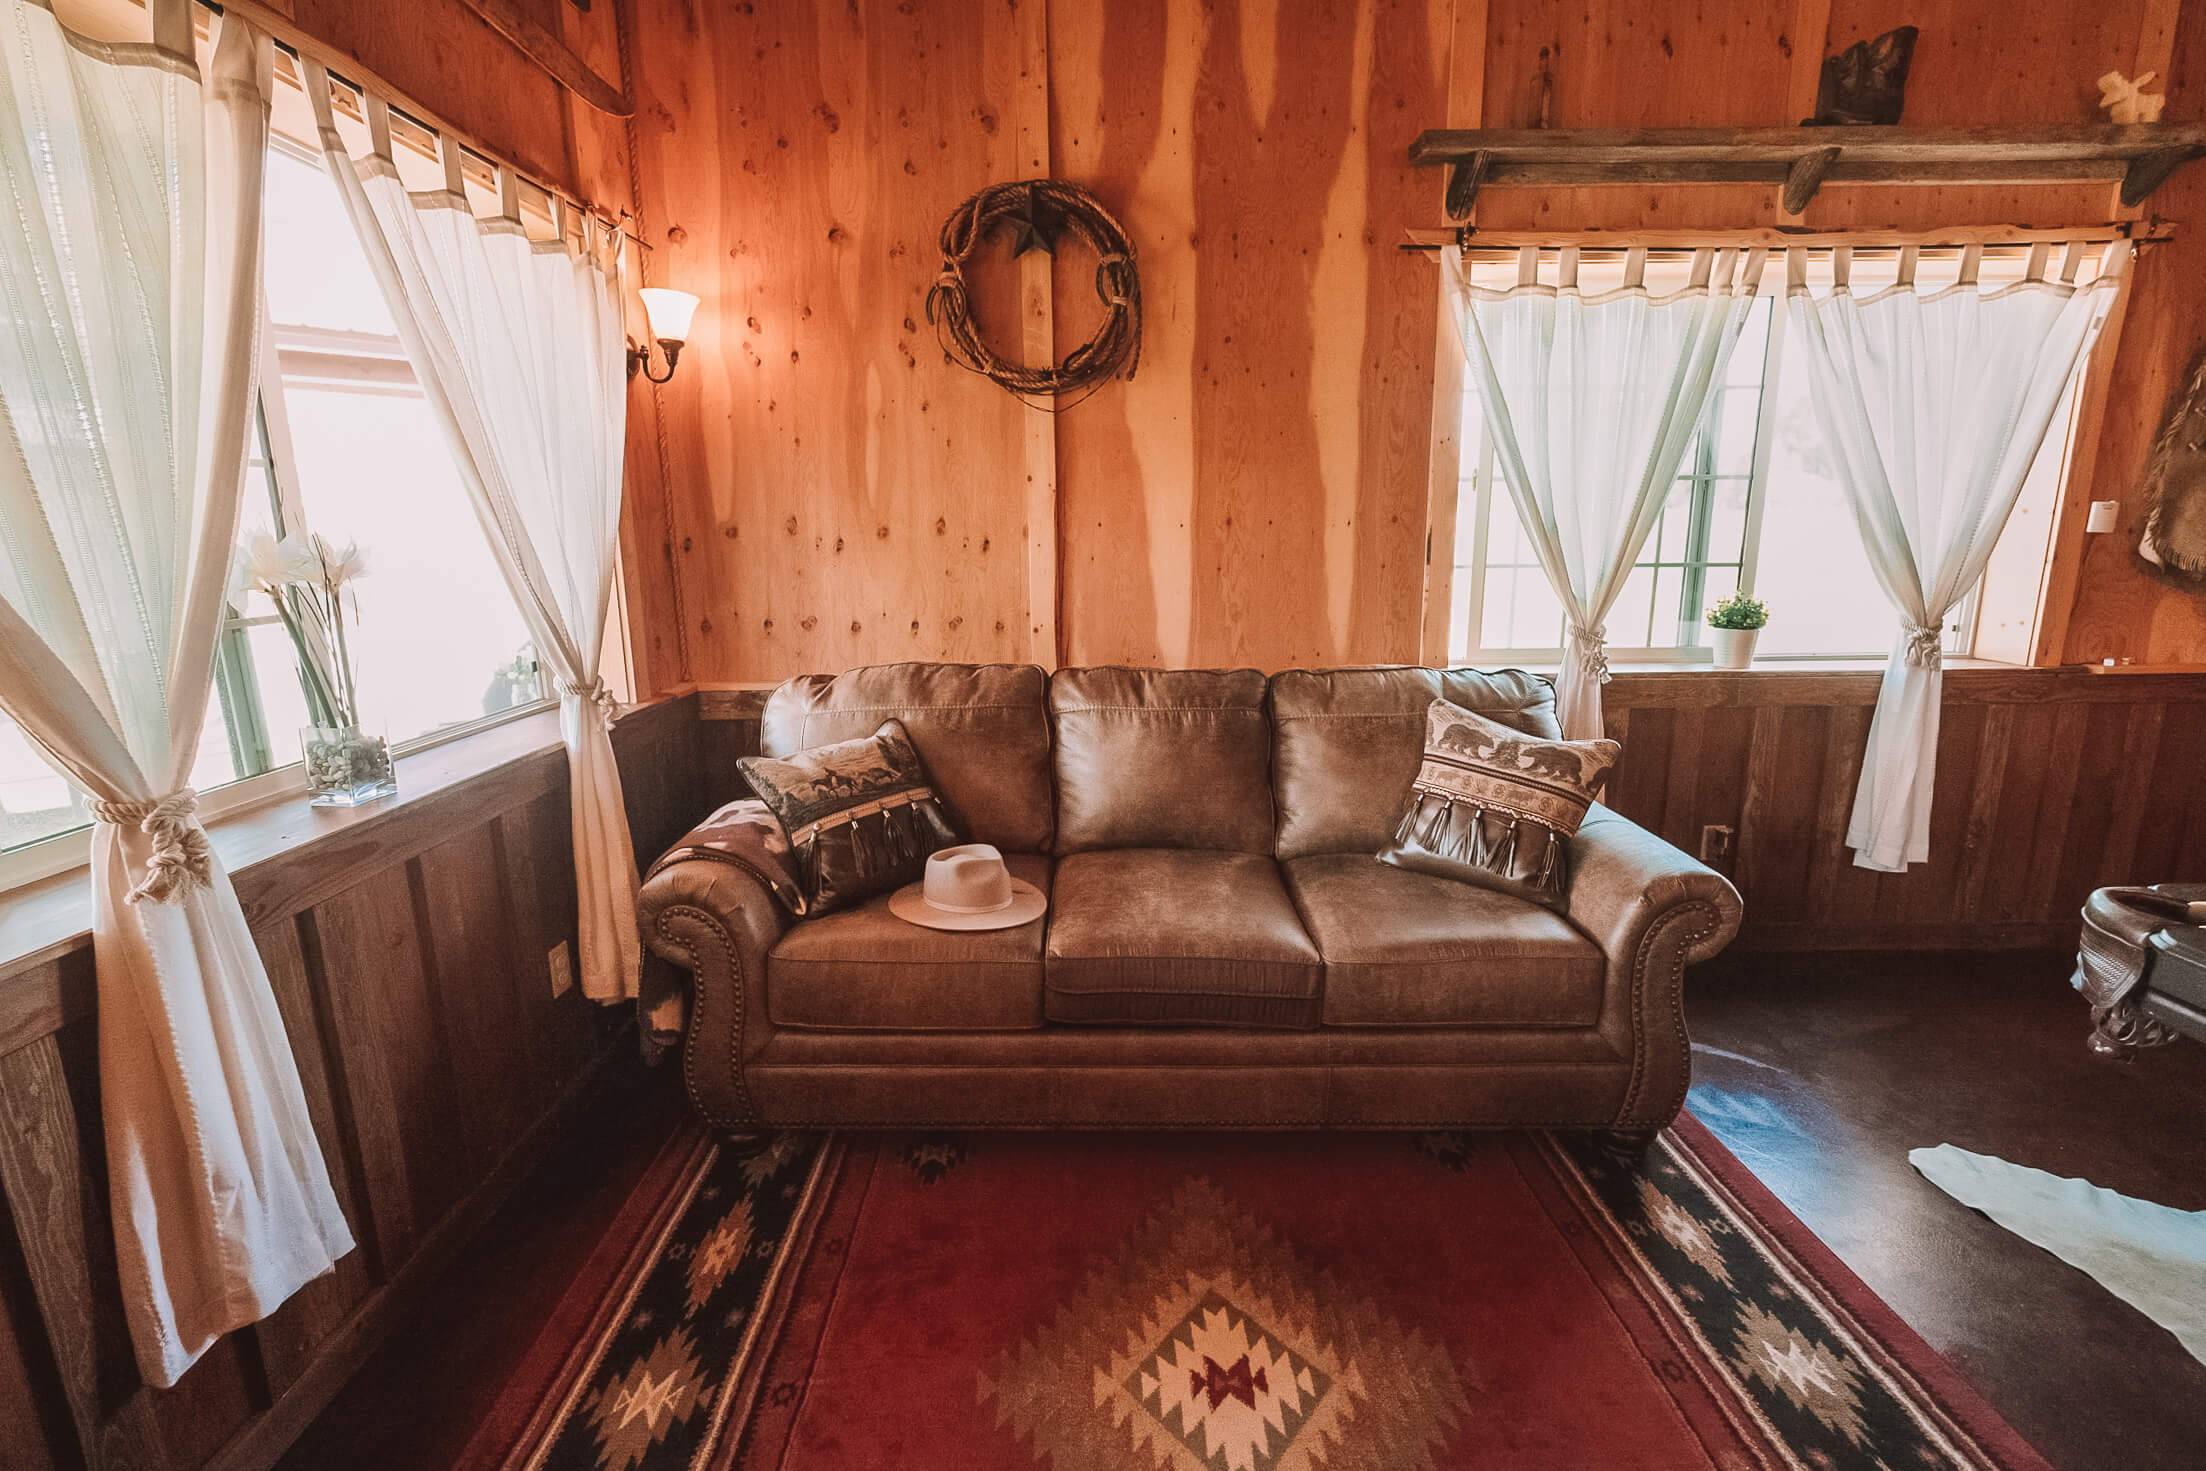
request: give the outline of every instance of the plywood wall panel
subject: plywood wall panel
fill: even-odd
[[[1901,25],[1914,24],[1920,32],[1909,78],[1904,125],[1925,127],[2099,122],[2097,77],[2111,69],[2133,72],[2149,9],[2148,0],[2111,0],[2105,4],[2077,4],[2072,0],[2018,0],[1994,5],[1978,0],[1831,0],[1827,50],[1834,51]],[[2103,221],[2117,216],[2110,185],[1903,188],[1845,185],[1825,189],[1802,218],[1813,225],[1931,227],[1941,224],[2024,224],[2050,227]]]
[[[575,185],[562,119],[564,89],[462,0],[289,0],[287,10],[302,31],[363,63],[387,83],[537,176],[566,189]],[[560,25],[551,10],[569,8],[558,0],[523,0],[556,35]]]
[[[1397,166],[1410,138],[1445,106],[1449,11],[1444,3],[1289,6],[1160,3],[1055,9],[1051,23],[1052,148],[1058,170],[1095,188],[1126,220],[1138,247],[1149,324],[1141,376],[1063,414],[1057,427],[1068,657],[1071,661],[1263,665],[1417,657],[1434,329],[1430,265],[1383,248],[1431,207],[1429,182]],[[1095,312],[1084,272],[1058,273],[1060,346]]]
[[[2173,585],[2139,557],[2136,550],[2145,515],[2144,475],[2159,428],[2206,342],[2206,228],[2206,180],[2196,168],[2180,172],[2149,201],[2152,210],[2185,224],[2172,242],[2141,251],[2105,405],[2105,421],[2089,484],[2090,497],[2121,501],[2118,531],[2083,536],[2075,599],[2063,651],[2070,661],[2093,662],[2112,657],[2144,663],[2206,662],[2206,594]],[[2190,3],[2181,8],[2165,116],[2186,121],[2206,120],[2206,4]]]
[[[631,51],[640,105],[637,154],[660,277],[702,290],[707,314],[683,374],[662,393],[671,468],[663,527],[630,547],[631,575],[669,557],[680,570],[692,678],[751,681],[905,657],[1029,657],[1028,629],[1059,616],[1058,648],[1071,663],[1283,664],[1415,659],[1421,650],[1437,315],[1431,262],[1389,250],[1404,226],[1439,224],[1439,175],[1403,166],[1405,142],[1433,123],[1606,127],[1785,125],[1799,120],[1825,52],[1905,22],[1920,27],[1907,121],[1944,126],[2094,119],[2096,75],[2168,56],[2175,116],[2201,110],[2181,79],[2200,65],[2200,7],[2134,0],[2084,7],[2057,0],[1831,0],[1645,8],[1612,0],[1357,0],[1293,7],[1257,0],[1134,0],[1049,6],[1045,26],[1010,4],[727,8],[638,0]],[[1006,400],[941,364],[919,314],[940,216],[969,189],[1020,173],[1013,122],[1036,77],[1035,36],[1045,34],[1050,171],[1094,187],[1137,239],[1147,315],[1141,375],[1065,412],[1044,436]],[[2146,261],[2094,470],[2128,506],[2125,531],[2086,548],[2070,657],[2206,658],[2206,601],[2169,594],[2134,562],[2135,483],[2168,387],[2195,346],[2206,246],[2187,238]],[[1559,230],[1760,226],[1781,222],[1774,188],[1488,189],[1478,225]],[[1808,226],[2067,225],[2112,217],[2111,188],[1870,188],[1830,185],[1804,216]],[[1054,266],[1050,311],[1060,354],[1097,320],[1093,289],[1078,251]],[[1057,578],[1016,565],[1050,496],[1029,479],[1030,446],[1055,438]],[[671,578],[635,593],[653,671],[670,667]],[[2206,184],[2181,175],[2154,204],[2177,217],[2206,201]],[[997,271],[991,301],[1004,335],[1015,336],[1011,271]]]
[[[1790,10],[1782,5],[1650,6],[1626,0],[1543,0],[1494,6],[1488,28],[1484,127],[1620,128],[1775,125],[1784,122],[1792,43]],[[1683,188],[1497,189],[1481,192],[1475,223],[1489,229],[1686,228],[1775,223],[1774,191],[1757,186],[1695,186]]]
[[[705,298],[696,344],[662,399],[687,495],[676,555],[685,583],[711,589],[690,605],[689,643],[700,674],[732,667],[777,674],[889,658],[983,659],[1022,655],[1027,648],[1023,408],[996,388],[944,363],[924,320],[923,299],[937,272],[939,221],[974,188],[1015,175],[1015,132],[1006,109],[1018,79],[1017,29],[1007,8],[973,5],[693,7],[642,0],[638,132],[644,199],[664,279]]]

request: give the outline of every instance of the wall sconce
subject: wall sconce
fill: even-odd
[[[664,288],[642,288],[639,292],[644,308],[648,329],[660,347],[665,363],[664,375],[651,372],[649,346],[637,346],[630,338],[627,362],[628,375],[632,378],[640,371],[651,383],[666,383],[673,375],[679,354],[689,334],[699,298],[691,293]]]

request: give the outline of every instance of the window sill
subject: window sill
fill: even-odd
[[[313,807],[303,792],[216,819],[206,825],[213,847],[234,881],[243,880],[256,868],[297,859],[304,851],[342,839],[354,849],[373,842],[377,829],[453,789],[541,757],[563,746],[556,706],[440,743],[397,759],[398,795],[370,805],[351,809]],[[92,900],[85,864],[0,894],[0,983],[89,943]]]
[[[1730,677],[1792,677],[1884,671],[1888,657],[1880,655],[1871,657],[1762,657],[1745,670],[1724,670],[1704,660],[1678,661],[1611,659],[1609,667],[1613,676],[1662,676],[1672,678],[1689,678],[1715,675]],[[1488,669],[1510,666],[1552,678],[1560,673],[1560,658],[1487,662],[1476,655],[1454,661],[1456,667]],[[1946,671],[1979,670],[2017,671],[2030,667],[1974,657],[1949,657],[1943,662]]]

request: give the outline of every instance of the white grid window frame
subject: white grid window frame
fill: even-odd
[[[1713,656],[1701,609],[1727,590],[1757,593],[1766,518],[1772,501],[1771,473],[1788,316],[1767,284],[1746,331],[1766,333],[1754,402],[1756,416],[1738,553],[1727,557],[1707,540],[1721,487],[1743,477],[1722,467],[1723,416],[1735,412],[1730,400],[1755,386],[1729,381],[1712,396],[1710,418],[1699,427],[1678,478],[1688,522],[1682,555],[1667,554],[1668,526],[1658,526],[1633,568],[1655,580],[1654,592],[1635,631],[1630,586],[1609,618],[1609,657],[1617,663],[1683,666],[1708,665]],[[1476,388],[1466,380],[1461,388],[1461,456],[1456,486],[1456,532],[1446,644],[1447,662],[1462,665],[1554,664],[1562,657],[1562,618],[1556,609],[1552,642],[1517,639],[1514,614],[1503,620],[1511,636],[1488,642],[1489,600],[1521,579],[1534,579],[1541,600],[1553,601],[1542,571],[1521,543],[1512,505],[1482,428]],[[1947,657],[1973,656],[1982,609],[1981,582],[1957,606],[1947,626]],[[1800,653],[1762,653],[1760,663],[1881,660],[1890,653],[1887,645]],[[2081,394],[2072,388],[2067,420],[2048,444],[2064,481],[2072,458]],[[1660,595],[1664,571],[1677,573],[1676,636],[1666,642],[1653,635],[1666,601]],[[1855,247],[1854,259],[1897,258],[1901,247]],[[2027,256],[2027,244],[1986,250],[1986,258]],[[1959,255],[1959,248],[1922,247],[1923,255]],[[1674,502],[1664,510],[1665,522],[1680,510]]]

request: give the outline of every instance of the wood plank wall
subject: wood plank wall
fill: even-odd
[[[2171,119],[2206,115],[2206,0],[1804,0],[1651,7],[1622,0],[1347,0],[1309,7],[1240,0],[704,6],[689,0],[634,0],[635,159],[662,277],[705,298],[696,340],[662,399],[672,470],[669,504],[692,677],[729,683],[908,657],[1256,665],[1413,660],[1425,651],[1424,562],[1438,317],[1431,263],[1390,249],[1406,227],[1441,224],[1439,174],[1408,171],[1401,149],[1425,125],[1784,125],[1806,114],[1824,52],[1904,22],[1921,26],[1907,120],[1926,125],[2094,120],[2097,74],[2155,68],[2169,81]],[[922,315],[940,219],[973,188],[1033,171],[1046,167],[1097,188],[1137,238],[1148,318],[1141,374],[1044,423],[943,361]],[[2206,171],[2190,170],[2152,202],[2182,233],[2142,260],[2106,428],[2060,531],[2080,570],[2060,586],[2046,662],[2118,656],[2159,663],[2206,661],[2206,601],[2154,581],[2135,559],[2136,484],[2163,402],[2206,335]],[[2110,188],[1830,187],[1804,222],[1901,228],[2099,223],[2119,215]],[[1785,223],[1773,188],[1486,190],[1478,223],[1491,228],[1746,226]],[[1093,325],[1096,307],[1079,259],[1057,263],[1045,326],[1063,352]],[[1009,342],[1036,334],[1007,271],[981,303]],[[2123,531],[2082,544],[2082,497],[2122,499]],[[1047,137],[1023,144],[1037,80],[1047,87]]]
[[[549,750],[439,791],[298,853],[239,870],[236,886],[277,994],[331,1177],[360,1246],[261,1325],[226,1337],[169,1392],[140,1384],[124,1327],[106,1198],[91,952],[81,947],[0,981],[0,1462],[10,1468],[243,1468],[269,1465],[556,1135],[597,1067],[627,1039],[624,1015],[551,990],[548,952],[573,943],[576,908],[564,753]],[[656,854],[692,821],[698,807],[695,702],[673,701],[630,715],[615,732],[637,851]]]
[[[2073,945],[2080,903],[2099,885],[2164,881],[2206,871],[2206,676],[1969,669],[1948,670],[1937,757],[1930,860],[1898,875],[1855,868],[1843,842],[1880,677],[1875,674],[1632,674],[1618,676],[1604,691],[1608,731],[1625,746],[1608,799],[1614,807],[1688,852],[1700,852],[1706,826],[1728,826],[1735,834],[1729,855],[1712,861],[1735,880],[1747,904],[1741,946],[1774,949],[1974,949]]]

